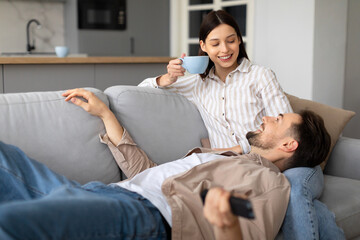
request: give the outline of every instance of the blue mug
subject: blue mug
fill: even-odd
[[[179,58],[182,62],[182,67],[186,69],[189,73],[194,74],[200,74],[204,73],[208,65],[209,61],[209,57],[207,56],[188,56],[183,58]]]

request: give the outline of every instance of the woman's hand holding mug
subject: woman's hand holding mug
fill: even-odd
[[[170,61],[167,67],[168,73],[162,76],[158,79],[157,80],[158,85],[161,86],[167,86],[177,81],[178,77],[183,76],[184,76],[185,71],[187,71],[192,74],[203,74],[206,70],[208,66],[209,61],[209,57],[207,56],[192,56],[186,57],[184,53],[183,53],[179,59],[175,59]]]
[[[176,82],[177,78],[181,76],[184,76],[186,70],[182,67],[182,60],[180,59],[174,59],[168,62],[170,63],[167,66],[167,74],[160,76],[162,77],[157,78],[157,84],[160,86],[164,87],[170,85],[175,82]],[[186,55],[184,52],[181,56],[181,58],[184,58]]]

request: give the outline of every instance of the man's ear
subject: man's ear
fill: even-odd
[[[287,141],[284,141],[280,148],[282,151],[290,153],[293,152],[295,152],[298,147],[298,141],[294,140],[296,139],[290,138],[288,139],[285,140]]]
[[[199,43],[201,48],[203,52],[206,52],[206,49],[205,44],[203,40],[199,40],[201,41]]]

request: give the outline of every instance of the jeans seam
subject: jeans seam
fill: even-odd
[[[3,166],[0,166],[0,168],[7,172],[7,173],[12,175],[17,179],[23,183],[25,187],[29,189],[29,190],[33,192],[41,195],[44,196],[45,194],[37,189],[32,187],[33,186],[30,186],[24,181],[22,177],[18,176],[15,172],[11,171],[11,169],[9,169]]]
[[[304,180],[304,184],[306,184],[306,188],[311,177],[315,176],[314,175],[317,171],[314,169],[310,170],[312,171]]]
[[[305,178],[303,183],[305,187],[305,191],[304,194],[306,197],[306,199],[309,209],[311,204],[312,206],[312,201],[309,201],[308,198],[309,193],[308,188],[308,183],[311,178],[312,177],[313,177],[316,172],[316,170],[314,169],[312,169],[310,174]],[[312,220],[311,221],[312,233],[314,237],[313,239],[316,240],[316,231]],[[312,219],[311,212],[309,210],[308,213],[309,219]],[[313,206],[314,208],[314,205]]]

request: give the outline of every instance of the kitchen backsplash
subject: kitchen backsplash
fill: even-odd
[[[33,39],[35,39],[35,51],[40,52],[53,52],[55,46],[64,44],[64,2],[48,1],[0,1],[0,52],[26,52],[26,26],[29,20],[33,19],[37,19],[40,23],[42,27],[39,30],[34,22],[30,26],[30,43],[33,44]]]

